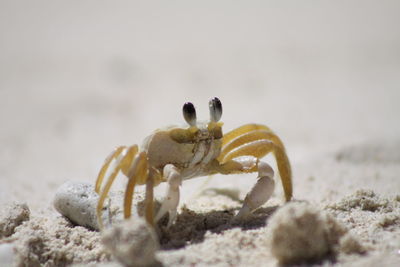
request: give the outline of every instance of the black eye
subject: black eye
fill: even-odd
[[[186,122],[191,126],[195,126],[196,124],[196,111],[194,105],[190,102],[186,102],[183,107],[183,115]]]
[[[220,100],[216,97],[213,97],[209,102],[210,115],[211,121],[212,121],[216,122],[220,120],[222,115],[222,105]]]

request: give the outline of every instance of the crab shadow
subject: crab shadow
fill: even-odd
[[[206,232],[217,233],[221,233],[227,230],[235,228],[240,228],[244,231],[254,229],[263,228],[267,223],[267,219],[277,210],[279,206],[272,206],[270,207],[260,208],[244,219],[238,219],[234,218],[237,209],[216,210],[204,213],[197,213],[185,207],[182,210],[174,224],[168,228],[166,227],[168,219],[166,216],[158,223],[158,232],[160,239],[161,250],[169,250],[182,248],[187,245],[199,243],[203,242]]]

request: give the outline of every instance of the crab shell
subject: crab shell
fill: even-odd
[[[145,139],[140,150],[147,152],[149,165],[155,168],[162,173],[163,168],[168,164],[172,164],[181,170],[183,180],[210,174],[210,172],[214,172],[212,166],[213,161],[217,159],[220,154],[222,143],[222,123],[199,123],[194,127],[184,128],[173,126],[162,129],[156,131]]]

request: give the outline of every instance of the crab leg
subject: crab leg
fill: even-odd
[[[163,170],[163,174],[166,179],[168,184],[166,196],[163,201],[162,205],[157,214],[156,219],[155,217],[156,222],[164,216],[169,211],[169,216],[168,227],[173,223],[176,218],[177,210],[178,205],[180,196],[179,187],[182,182],[182,178],[180,173],[178,169],[172,164],[167,164]]]
[[[265,162],[259,161],[257,165],[258,165],[258,179],[256,183],[250,191],[246,196],[242,207],[236,216],[239,218],[244,217],[254,210],[256,209],[268,201],[274,191],[275,185],[273,178],[274,173],[271,167]]]
[[[146,214],[145,216],[146,220],[150,225],[154,226],[154,179],[153,175],[149,175],[146,182],[146,187],[145,204],[145,208]]]
[[[97,189],[96,192],[99,191],[100,195],[98,202],[96,211],[99,227],[101,229],[103,228],[102,213],[104,202],[106,198],[117,175],[121,169],[129,169],[132,163],[132,159],[137,152],[137,146],[132,146],[128,148],[124,147],[120,147],[116,149],[114,153],[110,156],[110,160],[106,160],[106,162],[101,171],[97,180],[96,185]],[[100,192],[101,184],[105,174],[110,166],[111,163],[110,173],[107,178],[104,188]]]
[[[258,171],[258,179],[256,183],[250,191],[246,196],[242,207],[236,216],[236,217],[240,218],[245,216],[265,203],[271,196],[273,192],[275,185],[273,178],[274,172],[272,168],[266,163],[257,159],[256,157],[250,156],[242,156],[238,157],[218,166],[218,171],[223,174],[242,173],[248,173]]]
[[[134,158],[132,166],[129,171],[128,176],[129,180],[125,190],[124,203],[124,218],[130,218],[131,214],[132,201],[134,193],[134,189],[136,184],[143,180],[146,181],[148,176],[148,169],[147,152],[140,152]],[[148,194],[146,194],[146,199],[148,198]]]
[[[281,179],[285,195],[286,201],[290,200],[292,196],[292,188],[291,167],[284,146],[279,137],[275,134],[267,127],[263,125],[253,124],[247,124],[229,132],[223,137],[222,147],[220,155],[218,159],[222,164],[234,158],[242,156],[253,156],[258,158],[262,158],[271,151],[275,156]]]
[[[101,185],[104,179],[105,174],[109,167],[110,163],[118,157],[123,151],[126,147],[124,146],[119,146],[121,147],[117,147],[106,159],[98,175],[95,186],[95,191],[96,193],[100,193]]]

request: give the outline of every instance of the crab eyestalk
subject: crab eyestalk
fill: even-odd
[[[196,111],[194,105],[190,102],[186,102],[183,107],[183,115],[186,122],[191,126],[196,126]]]
[[[222,105],[220,100],[216,97],[213,97],[209,102],[210,118],[211,122],[217,122],[221,119],[222,113]]]
[[[223,137],[222,130],[222,122],[217,122],[221,119],[222,115],[222,105],[220,100],[216,97],[213,97],[209,102],[210,117],[210,121],[208,124],[208,130],[212,135],[215,139],[219,139]]]

